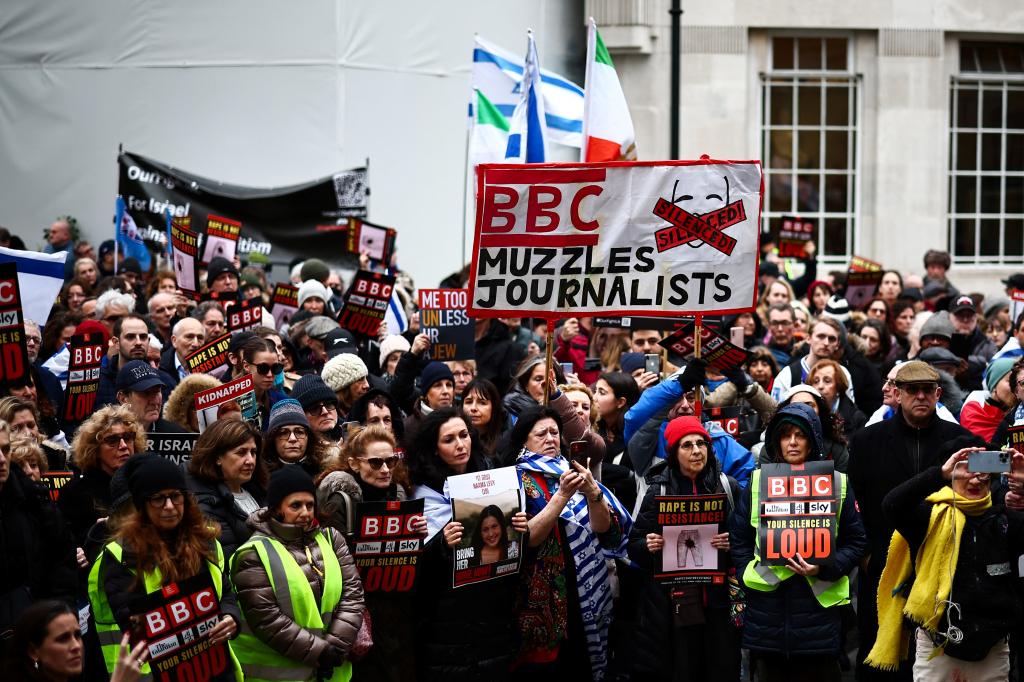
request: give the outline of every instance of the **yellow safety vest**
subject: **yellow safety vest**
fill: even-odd
[[[747,564],[743,574],[743,582],[750,588],[766,592],[774,591],[782,581],[796,575],[792,570],[784,566],[765,566],[760,563],[759,547],[760,537],[757,531],[759,520],[759,482],[761,470],[757,469],[752,472],[750,484],[751,495],[750,522],[755,530],[755,546],[753,560]],[[849,594],[849,576],[842,576],[839,580],[833,581],[821,580],[813,576],[805,576],[816,599],[823,608],[827,608],[850,603]],[[847,476],[839,471],[834,474],[839,478],[841,494],[839,507],[836,513],[837,524],[847,492]]]
[[[261,534],[255,535],[237,550],[230,560],[231,574],[234,579],[238,559],[244,552],[255,551],[258,555],[283,614],[301,627],[321,636],[327,632],[334,609],[341,600],[343,584],[342,570],[327,530],[321,530],[314,535],[324,560],[323,592],[318,606],[315,600],[312,588],[296,561],[280,541]],[[240,663],[246,682],[295,682],[315,679],[316,669],[302,662],[284,656],[258,637],[248,625],[244,606],[240,603],[243,620],[241,632],[231,643],[232,650]],[[335,668],[329,682],[348,682],[352,674],[351,662],[347,661]]]
[[[106,556],[119,563],[123,561],[123,548],[117,541],[110,541],[104,547],[90,570],[88,581],[88,595],[97,635],[108,674],[112,674],[117,662],[123,633],[115,618],[104,589],[105,574],[109,566],[105,561]],[[221,599],[222,577],[225,562],[222,548],[219,542],[215,540],[217,556],[216,562],[206,562],[217,597]],[[148,595],[163,588],[163,578],[158,568],[143,575],[145,590]],[[235,678],[241,680],[241,673],[239,664],[232,655],[232,666]],[[148,662],[141,665],[141,671],[144,676],[149,676],[151,671]]]

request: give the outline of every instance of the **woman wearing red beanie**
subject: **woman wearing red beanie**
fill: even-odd
[[[740,633],[731,616],[728,585],[666,587],[653,580],[654,569],[661,565],[661,554],[665,549],[655,496],[673,496],[727,494],[727,518],[740,491],[737,481],[723,474],[711,448],[711,437],[695,416],[683,416],[670,421],[665,430],[668,456],[665,461],[654,466],[649,473],[650,484],[629,537],[628,554],[633,561],[647,570],[644,587],[639,598],[636,640],[638,654],[634,658],[633,680],[737,680],[740,673]],[[711,540],[711,546],[724,552],[729,551],[729,536],[724,522]],[[732,574],[731,562],[723,566]],[[667,551],[674,552],[679,548],[670,545]]]

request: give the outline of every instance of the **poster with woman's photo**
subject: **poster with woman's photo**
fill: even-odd
[[[726,498],[724,494],[703,496],[655,496],[664,544],[660,565],[656,565],[655,580],[664,585],[691,584],[724,584],[725,578],[724,564],[718,550],[711,545],[712,537],[723,531],[722,526],[725,520]]]
[[[512,516],[524,508],[517,470],[512,466],[497,469],[448,477],[449,492],[452,503],[452,518],[463,525],[462,540],[454,549],[453,587],[459,587],[512,574],[519,572],[522,550],[522,535],[512,528]]]

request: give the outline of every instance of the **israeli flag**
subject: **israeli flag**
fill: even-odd
[[[18,273],[18,281],[24,318],[36,322],[41,328],[47,321],[54,303],[59,295],[64,282],[65,263],[68,255],[67,250],[52,254],[0,247],[0,263],[12,262],[16,264]]]
[[[507,162],[518,163],[544,163],[547,156],[546,142],[547,132],[543,99],[540,95],[541,78],[535,42],[531,31],[528,31],[528,47],[522,86],[521,98],[513,113],[505,158]]]
[[[384,320],[389,335],[399,335],[405,332],[409,326],[408,318],[401,300],[393,286],[392,295],[388,307],[386,311]]]
[[[471,94],[479,90],[505,118],[511,118],[521,98],[521,83],[524,79],[525,64],[522,58],[477,36],[473,56]],[[584,92],[582,88],[559,74],[540,68],[540,89],[550,141],[577,148],[582,146],[582,126],[584,106]],[[470,120],[475,117],[474,104],[471,100],[469,107]]]

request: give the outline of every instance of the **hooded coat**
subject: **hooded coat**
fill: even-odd
[[[238,596],[238,603],[248,625],[256,636],[282,655],[315,668],[322,653],[331,645],[341,648],[348,655],[361,625],[364,605],[362,583],[342,533],[331,532],[330,537],[341,568],[343,581],[342,596],[334,610],[325,637],[313,634],[282,613],[266,570],[254,550],[236,553],[232,561],[231,579]],[[248,516],[248,525],[252,531],[280,541],[297,564],[313,590],[314,600],[319,603],[323,588],[323,578],[311,567],[307,552],[316,566],[323,566],[323,556],[314,535],[322,530],[318,525],[307,531],[296,525],[282,523],[272,518],[263,521],[262,515],[266,510],[262,509]]]
[[[753,651],[790,656],[810,655],[819,656],[836,656],[840,650],[842,624],[840,608],[822,608],[815,597],[807,580],[797,574],[785,579],[774,591],[766,592],[752,588],[744,583],[742,577],[747,565],[755,558],[757,529],[750,524],[751,492],[749,488],[740,497],[730,523],[731,554],[747,598],[743,645]],[[848,486],[839,514],[834,564],[820,567],[817,577],[822,580],[834,581],[851,572],[863,554],[867,545],[865,532],[856,505],[852,487]],[[824,444],[822,432],[817,416],[809,406],[797,403],[781,408],[767,427],[766,446],[774,462],[783,462],[777,446],[778,431],[785,422],[798,422],[804,431],[813,435],[811,450],[806,461],[821,461]]]

